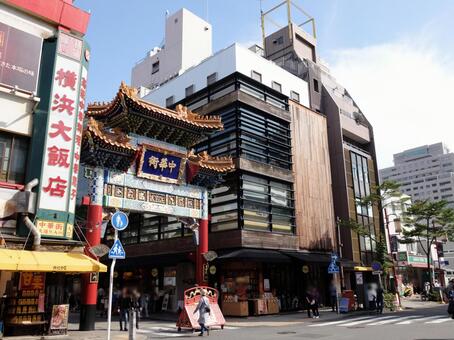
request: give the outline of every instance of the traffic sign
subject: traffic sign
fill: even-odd
[[[338,260],[338,256],[334,251],[331,255],[331,261],[332,263],[337,261]]]
[[[125,230],[129,223],[129,221],[128,216],[123,212],[122,211],[118,211],[114,213],[111,218],[111,223],[114,228],[119,231]]]
[[[339,270],[339,266],[336,265],[336,264],[332,262],[328,267],[328,274],[335,274],[339,273],[340,269]]]
[[[376,272],[381,271],[382,271],[382,267],[381,263],[380,263],[376,261],[375,261],[373,262],[372,262],[371,266],[372,270]]]
[[[112,259],[125,259],[126,256],[125,251],[119,239],[117,239],[113,245],[109,252],[109,258]]]
[[[383,271],[373,271],[372,274],[375,275],[379,275],[383,274]]]

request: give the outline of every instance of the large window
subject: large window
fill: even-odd
[[[184,228],[183,224],[176,219],[176,217],[170,216],[163,216],[146,213],[131,213],[129,216],[129,224],[128,228],[120,233],[120,236],[124,244],[130,244],[143,243],[160,240],[180,237],[187,236],[192,234],[189,229]]]
[[[215,134],[195,147],[197,152],[206,151],[213,156],[226,155],[230,155],[236,157],[243,157],[248,159],[286,169],[291,169],[291,149],[290,128],[288,122],[277,119],[272,116],[245,106],[234,105],[214,114],[220,115],[224,124],[224,130]]]
[[[241,192],[242,218],[243,228],[246,229],[287,233],[293,233],[294,229],[294,205],[292,185],[285,183],[246,174],[241,175]]]
[[[221,186],[212,189],[211,194],[210,206],[211,222],[211,231],[214,232],[235,229],[239,229],[238,216],[238,177],[234,176],[230,176]]]
[[[270,89],[269,87],[260,83],[260,79],[257,75],[251,78],[238,73],[233,74],[218,81],[216,72],[215,73],[207,77],[207,85],[208,87],[193,94],[189,95],[179,103],[187,107],[193,111],[210,102],[226,95],[234,91],[239,90],[267,103],[279,108],[288,111],[288,97],[280,93],[280,84],[276,84],[274,85],[277,90]],[[254,78],[259,80],[254,81]]]
[[[21,137],[8,133],[0,132],[0,163],[1,167],[0,176],[0,181],[14,183],[23,184],[25,180],[25,172],[28,149],[29,141],[28,137]]]
[[[359,236],[361,259],[362,263],[371,263],[375,249],[375,228],[372,207],[361,203],[362,198],[370,194],[370,184],[369,177],[368,158],[352,151],[350,151],[354,192],[355,198],[356,212],[357,222],[361,224],[368,229],[370,235],[363,236]]]

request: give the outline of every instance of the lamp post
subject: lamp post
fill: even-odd
[[[389,254],[390,255],[392,262],[392,267],[394,279],[394,284],[396,289],[398,300],[399,307],[401,307],[401,301],[399,292],[397,286],[397,278],[396,267],[395,263],[394,258],[392,255],[390,231],[389,230],[390,221],[389,218],[391,216],[395,216],[394,222],[399,224],[400,226],[400,220],[398,215],[394,214],[389,214],[389,216],[386,208],[384,208],[385,217],[386,229],[388,241],[389,247],[390,245]]]

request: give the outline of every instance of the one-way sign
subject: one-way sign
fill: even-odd
[[[117,239],[110,250],[108,255],[110,259],[125,259],[126,256],[125,251],[119,239]]]

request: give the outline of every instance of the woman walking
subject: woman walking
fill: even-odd
[[[209,334],[209,330],[206,326],[207,323],[211,312],[208,298],[206,296],[206,290],[202,289],[201,290],[201,297],[197,306],[194,312],[194,314],[198,312],[199,312],[199,315],[198,322],[201,328],[201,330],[199,336],[203,336],[205,330],[206,331],[208,336]]]

